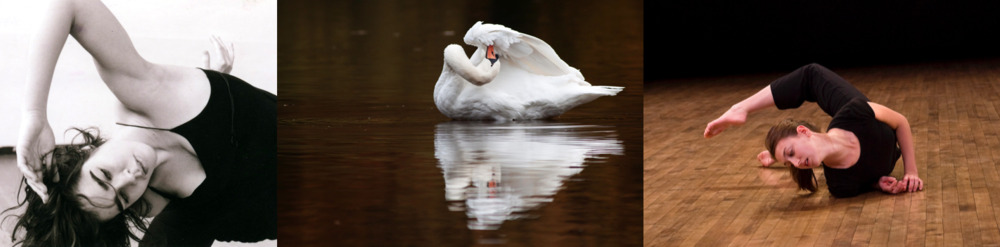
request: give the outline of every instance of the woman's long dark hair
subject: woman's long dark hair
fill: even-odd
[[[95,128],[82,129],[71,128],[79,133],[73,138],[73,142],[82,137],[83,143],[58,146],[51,152],[42,157],[43,161],[49,154],[53,158],[49,169],[43,172],[43,183],[48,189],[49,202],[44,203],[23,178],[19,189],[18,198],[23,191],[24,199],[16,206],[6,209],[2,213],[26,206],[23,216],[10,215],[4,218],[4,222],[8,217],[17,217],[17,222],[11,234],[11,239],[14,244],[26,247],[39,246],[130,246],[130,239],[139,240],[138,236],[130,230],[131,226],[144,233],[147,228],[147,223],[143,218],[149,211],[148,202],[140,198],[130,207],[106,222],[99,221],[95,215],[82,209],[81,199],[83,196],[76,191],[79,182],[82,165],[104,141]],[[19,230],[24,230],[23,238],[18,239]]]
[[[817,128],[808,122],[789,119],[780,122],[770,129],[765,139],[765,145],[775,161],[775,151],[778,141],[785,138],[797,135],[797,131],[796,128],[801,125],[806,127],[813,132],[819,132]],[[793,166],[788,166],[792,178],[800,189],[816,193],[818,185],[818,181],[812,169],[799,169]]]

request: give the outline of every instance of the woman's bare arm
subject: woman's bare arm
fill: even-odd
[[[707,139],[720,133],[730,126],[737,126],[745,123],[747,115],[762,109],[775,106],[774,100],[772,94],[770,84],[757,93],[732,106],[728,111],[718,118],[707,125],[704,135]]]
[[[922,190],[923,186],[923,182],[919,177],[916,165],[911,129],[907,119],[901,114],[889,108],[873,102],[868,102],[875,114],[876,119],[887,124],[896,131],[897,141],[899,145],[904,165],[904,177],[902,181],[906,186],[906,191],[912,192]]]
[[[156,76],[159,67],[144,60],[137,52],[123,27],[103,3],[97,0],[51,0],[39,13],[43,14],[42,22],[29,47],[26,103],[24,107],[26,111],[43,111],[47,105],[48,93],[56,63],[68,36],[72,35],[94,59],[96,67],[107,86],[126,107],[135,112],[144,112],[150,108],[148,99],[155,87],[143,83],[151,81]]]
[[[56,63],[72,26],[73,18],[73,7],[68,1],[51,1],[45,9],[37,11],[48,16],[43,17],[38,30],[34,35],[32,42],[29,46],[27,62],[28,66],[25,89],[25,101],[22,107],[21,125],[16,149],[18,166],[24,176],[27,183],[45,202],[48,198],[47,188],[43,183],[43,175],[48,168],[51,158],[42,160],[43,155],[50,152],[54,149],[54,136],[47,118],[47,106],[52,77]]]

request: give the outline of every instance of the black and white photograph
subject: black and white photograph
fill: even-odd
[[[3,209],[0,244],[4,246],[277,246],[276,116],[277,86],[277,1],[214,0],[210,1],[107,1],[85,0],[22,1],[2,0],[0,11],[0,112],[5,116],[0,123],[0,205]]]

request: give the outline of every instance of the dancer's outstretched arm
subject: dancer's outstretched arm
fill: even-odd
[[[726,112],[721,116],[708,124],[704,133],[705,138],[710,138],[720,133],[730,126],[736,126],[744,124],[748,115],[759,110],[775,106],[774,100],[772,94],[770,84],[757,93],[742,101],[734,105]]]

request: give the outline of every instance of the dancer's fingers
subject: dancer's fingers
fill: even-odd
[[[706,128],[704,136],[706,137],[704,138],[709,138],[713,137],[717,135],[725,129],[726,127],[721,121],[717,119],[716,121],[710,122]]]
[[[211,58],[210,54],[208,50],[204,50],[206,51],[203,51],[203,56],[202,58],[205,70],[206,69],[212,69],[211,64]]]

